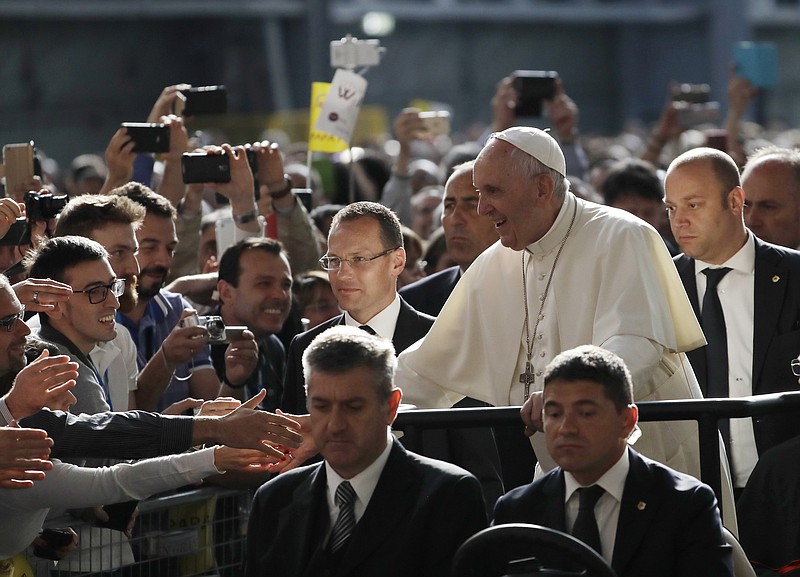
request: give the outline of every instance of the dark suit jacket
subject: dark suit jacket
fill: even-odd
[[[401,288],[398,292],[409,304],[417,310],[437,317],[462,275],[460,267],[454,266],[423,278]]]
[[[629,449],[630,467],[624,488],[612,561],[612,566],[618,577],[685,577],[690,576],[729,577],[733,576],[730,546],[725,543],[717,502],[711,489],[692,477],[675,471]],[[556,468],[543,477],[528,485],[512,490],[499,500],[495,509],[493,524],[522,522],[542,525],[567,533],[565,525],[565,484],[563,470]]]
[[[310,330],[296,336],[289,345],[287,369],[283,390],[283,398],[280,406],[282,410],[295,414],[307,414],[306,399],[304,387],[305,383],[302,365],[302,355],[313,339],[328,328],[344,323],[344,315],[342,314]],[[400,297],[400,308],[392,341],[397,355],[427,334],[435,319],[428,315],[417,311]]]
[[[473,476],[458,467],[409,453],[395,440],[390,455],[366,510],[351,536],[336,571],[329,571],[325,564],[326,555],[322,546],[330,525],[326,494],[326,472],[323,462],[282,474],[264,485],[257,491],[248,523],[246,577],[323,577],[327,575],[354,577],[442,577],[450,574],[450,564],[457,548],[469,537],[486,526],[486,518],[479,484]]]
[[[772,245],[755,238],[753,363],[752,370],[752,384],[753,394],[760,394],[798,390],[797,378],[792,374],[790,362],[800,354],[800,252]],[[758,454],[800,433],[800,419],[792,414],[753,417],[753,422]],[[674,259],[680,276],[698,320],[700,316],[694,265],[694,260],[684,255],[680,255]],[[702,391],[706,393],[706,371],[705,346],[686,353],[697,375]]]

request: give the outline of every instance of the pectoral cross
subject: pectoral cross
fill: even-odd
[[[530,362],[526,362],[525,371],[519,375],[519,382],[524,385],[524,401],[528,401],[527,400],[530,394],[530,387],[535,381],[535,376],[532,370]]]

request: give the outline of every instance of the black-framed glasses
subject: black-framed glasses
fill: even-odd
[[[115,297],[119,298],[124,294],[125,286],[125,279],[118,279],[107,285],[99,285],[90,289],[78,291],[73,290],[73,293],[86,293],[89,299],[90,304],[99,304],[105,301],[110,290]]]
[[[0,328],[1,328],[8,332],[12,332],[15,328],[18,322],[23,320],[25,309],[23,305],[20,310],[15,314],[0,318]]]
[[[398,247],[391,248],[372,256],[367,257],[363,256],[356,256],[349,258],[343,258],[326,255],[319,259],[320,264],[323,269],[327,271],[332,271],[339,270],[343,263],[347,263],[354,268],[359,268],[364,266],[370,262],[387,255],[401,247],[397,246]]]

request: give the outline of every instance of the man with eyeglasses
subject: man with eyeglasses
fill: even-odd
[[[55,303],[53,309],[40,314],[39,337],[56,345],[61,353],[68,356],[79,365],[77,383],[73,391],[77,401],[71,408],[71,412],[93,414],[110,410],[112,406],[112,400],[107,385],[88,355],[97,343],[110,341],[115,338],[117,329],[115,315],[119,305],[119,297],[124,293],[125,281],[117,278],[109,263],[105,249],[94,241],[79,236],[67,236],[52,239],[43,244],[28,257],[30,277],[56,280],[70,286],[73,293],[68,301]]]
[[[85,195],[72,199],[60,213],[55,232],[56,236],[75,235],[85,236],[100,243],[109,252],[109,262],[118,277],[125,279],[126,289],[120,300],[119,312],[124,314],[133,310],[139,302],[137,288],[139,274],[137,230],[143,222],[146,212],[142,205],[124,196],[112,194],[108,195]],[[140,372],[137,361],[137,349],[129,330],[118,330],[114,341],[98,343],[89,355],[110,389],[114,410],[155,410],[162,395],[170,383],[173,374],[166,369],[161,353],[153,356]],[[203,331],[194,327],[175,327],[161,345],[170,358],[176,357],[185,343],[194,344],[193,336]],[[244,378],[244,373],[250,368],[239,366],[236,359],[227,354],[233,349],[245,346],[255,347],[254,340],[243,338],[244,344],[238,339],[227,347],[220,347],[221,356],[225,356],[232,379]],[[182,401],[166,410],[171,413],[185,410],[187,403]]]
[[[328,238],[328,253],[319,260],[322,268],[328,271],[331,286],[343,313],[316,327],[295,337],[289,347],[286,377],[281,408],[287,412],[300,414],[307,412],[302,360],[303,352],[316,336],[330,327],[342,324],[357,327],[392,341],[397,354],[425,335],[434,321],[433,317],[419,312],[405,302],[397,293],[397,278],[404,269],[406,258],[400,222],[394,212],[380,204],[372,202],[356,202],[345,207],[334,216]]]

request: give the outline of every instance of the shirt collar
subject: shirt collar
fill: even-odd
[[[629,453],[627,448],[616,463],[599,478],[595,484],[601,486],[604,490],[615,498],[619,503],[621,501],[626,479],[630,468]],[[565,504],[570,498],[576,490],[583,487],[577,481],[571,473],[564,471],[565,485]]]
[[[555,249],[562,242],[568,231],[577,199],[571,192],[567,191],[561,207],[555,221],[551,227],[540,240],[530,244],[526,247],[527,251],[533,254],[545,254]]]
[[[702,274],[702,271],[708,268],[721,268],[726,267],[739,272],[750,275],[754,275],[755,261],[755,242],[753,234],[748,229],[748,239],[740,249],[731,257],[725,262],[720,265],[713,265],[699,260],[695,260],[695,276]]]
[[[392,340],[394,335],[398,316],[400,311],[400,297],[396,293],[394,300],[385,308],[369,320],[367,324],[375,331],[377,335],[386,339]],[[344,314],[345,325],[350,326],[358,327],[363,324],[354,320],[346,310]]]
[[[391,434],[387,428],[386,446],[382,452],[375,461],[362,471],[348,480],[359,499],[366,507],[371,499],[389,456],[393,443]],[[335,492],[339,485],[344,480],[326,461],[325,465],[327,480],[328,501],[331,505],[335,503]]]

